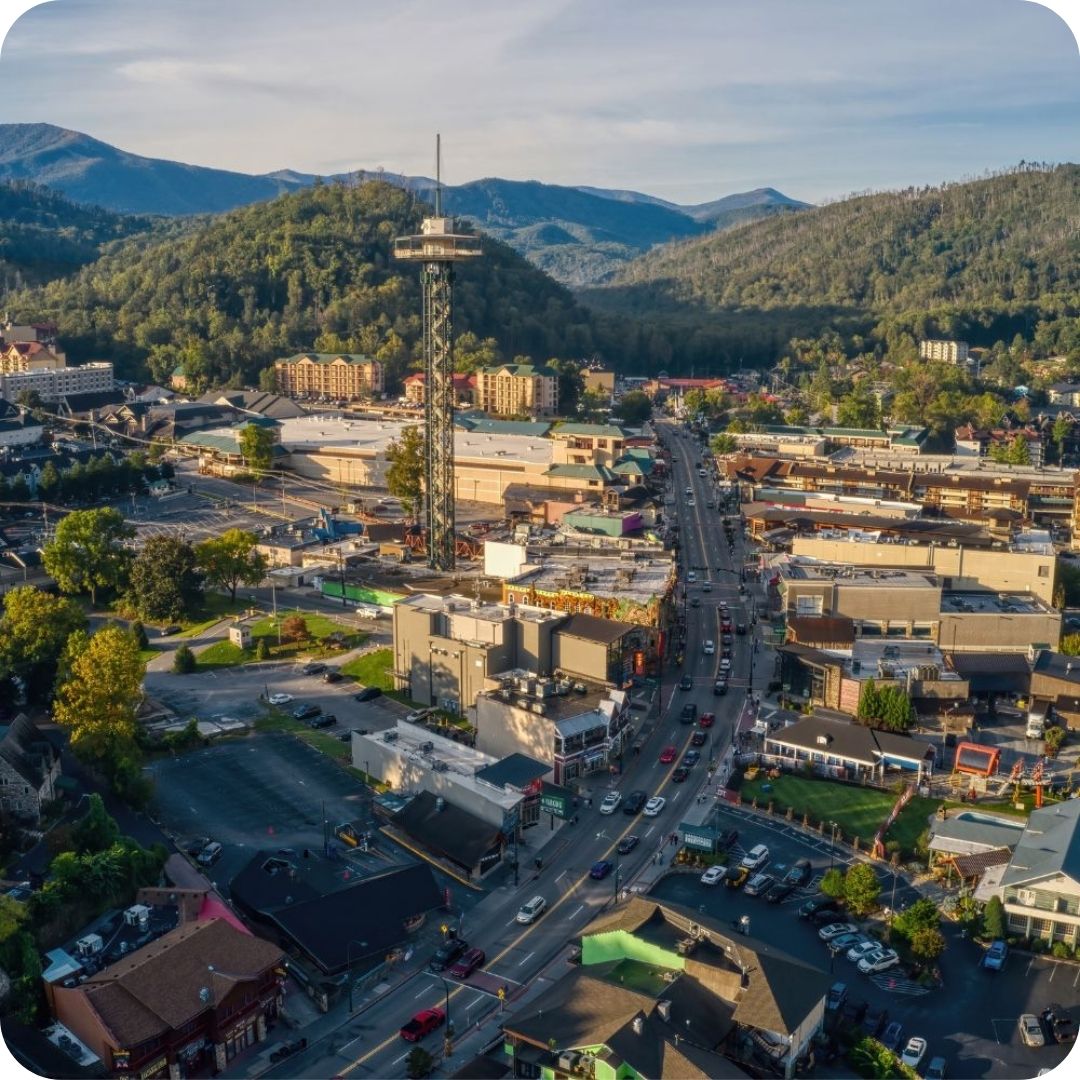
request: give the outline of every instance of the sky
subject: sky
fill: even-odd
[[[253,173],[289,168],[323,175],[362,168],[432,175],[435,131],[442,132],[444,181],[458,183],[487,176],[639,190],[687,204],[766,185],[815,203],[859,191],[965,179],[1023,161],[1077,161],[1080,132],[1080,53],[1069,26],[1049,8],[1021,0],[458,0],[54,0],[27,10],[9,31],[0,53],[0,122],[47,122],[78,130],[134,153]],[[30,0],[0,0],[0,12],[27,6]],[[1053,0],[1078,10],[1080,0]]]

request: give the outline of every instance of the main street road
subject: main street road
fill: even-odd
[[[718,604],[727,598],[738,620],[738,574],[722,532],[719,512],[705,506],[716,494],[712,478],[697,476],[697,447],[663,423],[663,438],[672,447],[674,468],[671,490],[682,533],[680,588],[687,567],[707,567],[713,591],[701,594],[702,607],[687,607],[687,641],[684,667],[664,674],[660,719],[640,755],[629,759],[621,775],[596,781],[592,809],[581,811],[579,823],[562,825],[567,842],[558,836],[545,850],[542,870],[525,875],[520,886],[506,885],[496,889],[470,912],[462,935],[487,952],[486,972],[507,985],[509,1010],[530,983],[599,911],[612,903],[620,887],[633,886],[634,878],[665,848],[665,840],[682,819],[681,811],[708,783],[704,761],[694,768],[686,784],[672,784],[671,777],[677,762],[667,767],[658,762],[659,751],[670,742],[685,752],[695,727],[680,725],[677,714],[688,699],[718,716],[707,749],[719,758],[728,745],[746,696],[736,685],[726,697],[713,697],[712,686],[719,655],[704,656],[701,642],[707,637],[719,642]],[[398,1029],[414,1012],[448,1003],[458,1036],[498,1003],[480,988],[416,971],[351,1020],[339,1005],[340,1022],[332,1029],[322,1026],[306,1050],[265,1074],[276,1077],[401,1077],[409,1047],[397,1035]],[[669,804],[657,819],[598,814],[599,796],[611,785],[625,793],[637,789],[664,796]],[[590,880],[589,867],[601,858],[615,859],[618,841],[632,832],[642,841],[607,880]],[[547,898],[548,910],[534,925],[522,926],[514,920],[520,905],[539,892]],[[747,675],[751,637],[736,637],[733,681]],[[685,693],[672,689],[683,672],[694,677],[694,690]],[[464,1064],[464,1055],[443,1063],[440,1072],[448,1073]],[[442,1050],[438,1033],[426,1040],[432,1053]],[[694,490],[695,506],[689,508],[684,493],[688,485]]]

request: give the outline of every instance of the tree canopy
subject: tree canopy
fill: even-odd
[[[129,587],[127,596],[138,615],[143,619],[162,622],[181,619],[191,612],[201,599],[203,592],[203,578],[198,566],[195,551],[190,542],[168,535],[158,535],[148,539],[131,566]]]
[[[58,665],[70,636],[88,625],[85,613],[77,603],[30,586],[19,586],[8,590],[3,599],[3,615],[0,619],[0,676],[6,680],[17,679],[23,684],[28,702],[41,705],[49,698],[55,683]]]
[[[400,436],[389,444],[386,451],[387,466],[386,475],[387,490],[400,500],[409,518],[415,518],[420,507],[424,488],[425,466],[425,438],[421,426],[409,426],[402,429]]]
[[[256,550],[257,537],[252,533],[236,528],[228,530],[219,537],[210,538],[197,545],[195,552],[198,563],[210,584],[228,591],[234,602],[239,584],[258,585],[266,575],[268,565],[266,557]]]
[[[74,511],[61,520],[56,528],[53,540],[44,547],[43,556],[45,568],[64,593],[90,593],[92,603],[96,604],[98,588],[120,592],[126,584],[132,557],[132,553],[126,542],[134,537],[135,530],[126,523],[118,510],[107,508]]]

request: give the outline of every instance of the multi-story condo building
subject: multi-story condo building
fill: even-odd
[[[479,407],[490,414],[506,416],[546,416],[556,414],[558,409],[558,374],[550,368],[523,364],[504,364],[499,366],[478,369],[476,379],[476,400]]]
[[[111,391],[115,388],[113,366],[110,362],[95,362],[79,366],[67,367],[62,364],[52,367],[33,367],[0,371],[0,397],[10,401],[16,400],[23,392],[36,392],[43,402],[53,402],[69,395]]]
[[[382,393],[384,388],[383,365],[377,360],[362,354],[324,353],[308,352],[277,360],[274,365],[277,388],[280,393],[292,396],[307,396],[324,397],[336,400],[349,400],[370,398]]]
[[[933,339],[920,341],[920,357],[927,360],[962,365],[967,365],[969,358],[969,348],[967,343],[962,341]]]

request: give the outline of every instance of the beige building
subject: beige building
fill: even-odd
[[[66,367],[66,355],[36,340],[26,341],[12,341],[0,347],[0,373],[6,374],[10,373],[49,370]]]
[[[969,361],[969,348],[967,342],[951,340],[928,339],[920,342],[920,357],[930,361],[964,365]]]
[[[476,376],[476,404],[491,415],[536,417],[555,415],[558,410],[558,374],[550,368],[523,364],[504,364],[499,366],[478,369]]]
[[[70,395],[99,392],[109,392],[115,389],[113,366],[110,362],[94,362],[79,366],[36,367],[0,373],[0,397],[13,402],[23,393],[37,393],[43,402],[53,402]]]
[[[289,396],[314,396],[340,400],[349,400],[371,398],[382,393],[384,388],[383,366],[379,361],[361,354],[303,353],[275,361],[274,368],[278,391]]]
[[[615,389],[615,373],[612,371],[585,369],[581,371],[584,389],[602,395],[609,401],[613,398]]]
[[[876,543],[858,539],[815,536],[795,536],[790,544],[793,556],[856,566],[931,572],[941,577],[946,589],[1031,593],[1047,603],[1052,603],[1056,560],[1053,551],[1035,552],[929,544]]]

